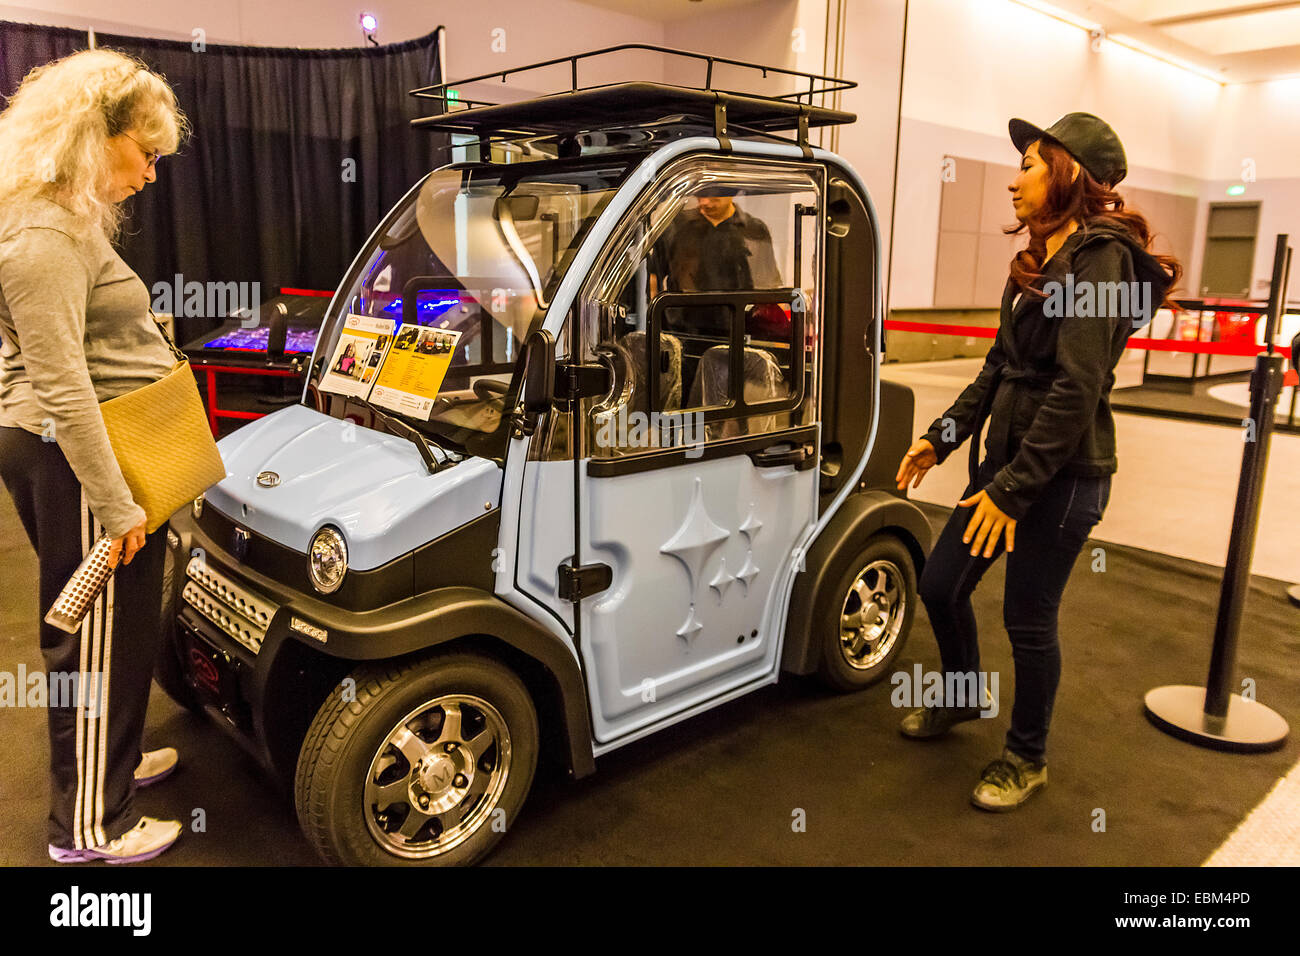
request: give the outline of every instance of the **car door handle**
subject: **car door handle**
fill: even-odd
[[[756,467],[762,468],[794,465],[797,470],[803,470],[811,466],[813,461],[812,446],[807,444],[790,447],[776,447],[750,452],[749,456]]]

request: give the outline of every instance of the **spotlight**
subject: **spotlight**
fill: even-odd
[[[362,30],[366,37],[372,44],[378,45],[374,35],[377,29],[377,18],[372,14],[364,11],[360,16],[359,20]]]

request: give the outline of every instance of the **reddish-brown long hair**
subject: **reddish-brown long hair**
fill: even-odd
[[[1041,268],[1046,258],[1046,239],[1069,222],[1110,223],[1125,229],[1149,252],[1154,234],[1144,216],[1135,210],[1126,209],[1123,198],[1111,188],[1099,182],[1080,165],[1078,176],[1072,180],[1074,160],[1062,146],[1043,138],[1039,143],[1039,155],[1047,167],[1046,197],[1042,208],[1027,221],[1003,230],[1010,236],[1027,229],[1029,236],[1028,246],[1016,254],[1011,263],[1010,276],[1020,289],[1041,296],[1046,295],[1033,284],[1042,276]],[[1173,291],[1183,274],[1183,268],[1175,257],[1152,252],[1153,256],[1171,278],[1169,293]],[[1181,311],[1167,294],[1160,306]]]

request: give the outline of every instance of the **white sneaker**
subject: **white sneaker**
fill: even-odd
[[[143,753],[140,762],[133,773],[136,786],[142,788],[159,782],[171,774],[175,769],[178,763],[178,751],[174,748],[167,747],[152,751]]]
[[[53,861],[63,863],[75,863],[102,860],[110,864],[122,864],[140,862],[155,858],[171,846],[177,839],[181,830],[181,824],[177,821],[168,821],[142,816],[137,825],[122,836],[99,847],[80,850],[49,846],[49,856]]]

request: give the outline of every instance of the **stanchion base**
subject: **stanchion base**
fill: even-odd
[[[1206,688],[1187,685],[1169,685],[1150,690],[1144,698],[1146,715],[1155,726],[1176,737],[1198,745],[1214,749],[1241,752],[1260,752],[1280,748],[1290,731],[1286,720],[1267,706],[1233,693],[1229,698],[1228,714],[1223,718],[1216,718],[1204,712]]]
[[[1300,606],[1300,584],[1296,584],[1287,589],[1287,593],[1288,597],[1293,604]]]

